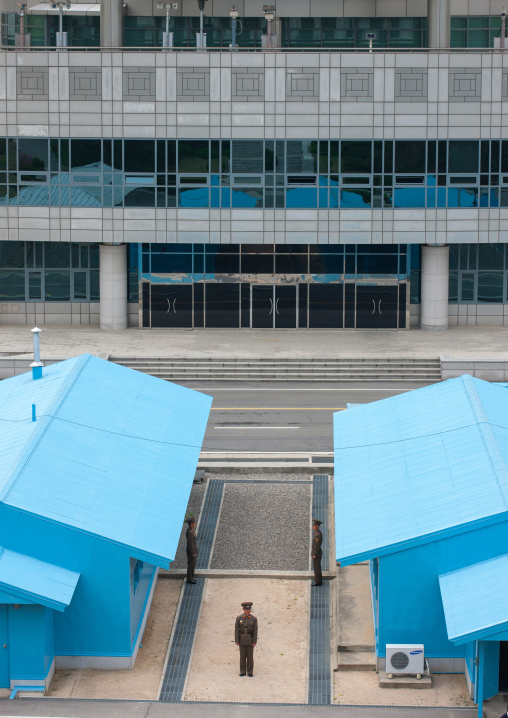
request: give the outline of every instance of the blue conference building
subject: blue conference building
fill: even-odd
[[[386,644],[423,644],[431,672],[464,673],[471,695],[481,708],[483,700],[508,689],[508,607],[503,593],[508,570],[507,543],[508,531],[508,388],[465,376],[374,403],[354,406],[334,415],[336,556],[342,566],[369,560],[377,662],[378,670],[386,667]]]
[[[160,568],[167,568],[174,558],[211,404],[208,396],[85,354],[44,368],[42,379],[27,373],[0,382],[0,688],[31,686],[48,687],[56,668],[132,668],[139,648]]]

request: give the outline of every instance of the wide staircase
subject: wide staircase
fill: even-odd
[[[164,379],[174,381],[218,381],[222,380],[257,381],[305,381],[312,382],[327,381],[360,382],[401,381],[425,383],[441,381],[441,370],[439,358],[417,359],[372,359],[368,358],[348,359],[301,359],[281,358],[275,359],[205,358],[178,358],[156,357],[135,358],[116,356],[110,356],[110,361]]]

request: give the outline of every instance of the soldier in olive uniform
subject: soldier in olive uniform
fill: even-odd
[[[243,677],[247,673],[249,677],[253,677],[254,659],[253,650],[257,642],[258,623],[256,617],[251,614],[252,602],[245,602],[241,604],[244,610],[242,615],[236,618],[234,635],[236,645],[240,646],[240,676]]]
[[[186,532],[186,543],[187,565],[187,583],[195,584],[196,580],[194,577],[194,573],[196,565],[198,550],[195,530],[196,528],[196,520],[194,516],[192,516],[186,519],[189,526]]]
[[[322,542],[322,534],[319,527],[322,522],[316,519],[313,519],[313,534],[311,551],[311,555],[313,562],[313,567],[315,579],[311,586],[318,586],[322,585],[322,573],[321,568],[322,548],[321,550]]]

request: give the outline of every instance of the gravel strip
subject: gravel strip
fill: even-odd
[[[199,517],[206,488],[206,484],[195,484],[192,487],[188,504],[186,514],[193,514],[198,520]],[[170,569],[187,568],[186,549],[186,541],[185,536],[188,525],[184,522],[181,533],[175,559],[170,565]]]
[[[308,570],[309,566],[311,531],[310,502],[311,498],[311,486],[285,485],[281,483],[261,485],[225,484],[224,496],[211,564],[211,569],[242,570]],[[243,473],[240,478],[247,478]]]

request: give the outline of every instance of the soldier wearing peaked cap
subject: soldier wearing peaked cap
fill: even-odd
[[[322,547],[322,534],[320,528],[319,528],[322,522],[317,519],[312,519],[313,529],[313,535],[311,549],[311,558],[312,556],[314,575],[315,579],[311,586],[318,586],[322,585],[322,573],[321,569]]]
[[[186,543],[187,565],[187,583],[195,584],[196,580],[194,577],[194,573],[196,565],[198,551],[195,528],[196,530],[196,520],[194,516],[190,516],[186,520],[188,524],[188,528],[186,532]]]
[[[243,613],[236,618],[234,635],[235,637],[235,644],[240,647],[240,676],[243,677],[247,673],[249,677],[253,677],[254,659],[253,650],[257,642],[258,624],[257,618],[251,614],[252,602],[242,602]]]

